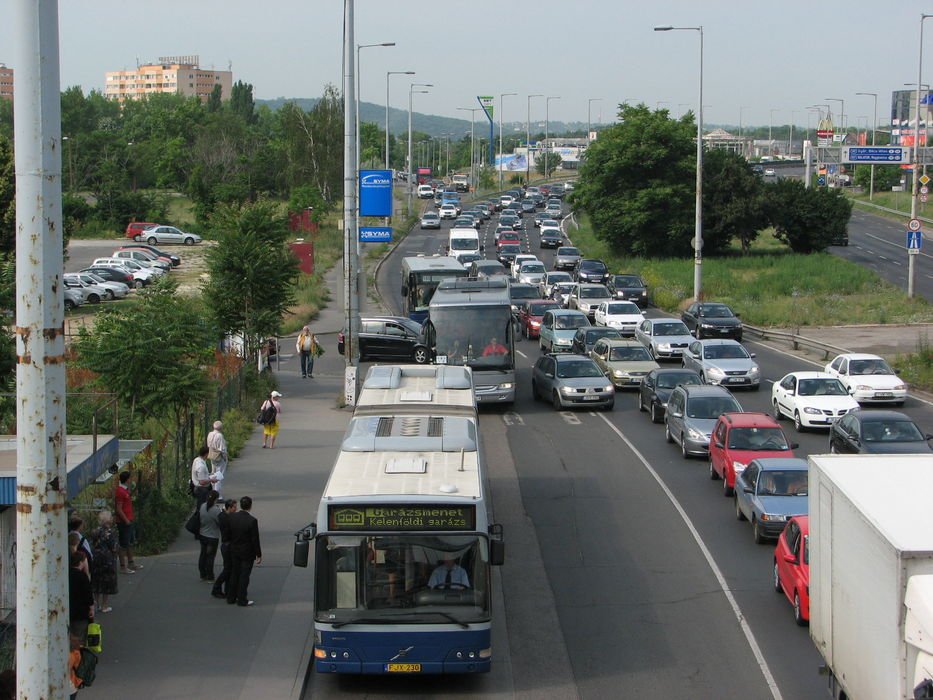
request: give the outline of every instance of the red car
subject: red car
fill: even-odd
[[[518,313],[518,319],[522,334],[526,338],[539,338],[541,322],[544,314],[549,310],[562,308],[560,304],[553,300],[537,299],[523,301]]]
[[[720,415],[711,434],[709,454],[710,458],[710,479],[723,479],[723,495],[731,498],[734,489],[736,476],[744,471],[749,462],[754,459],[771,457],[794,457],[793,450],[800,445],[788,442],[778,422],[769,414],[753,412],[728,412]]]
[[[773,573],[773,584],[776,592],[783,593],[793,605],[795,621],[801,626],[809,624],[809,533],[808,516],[795,516],[789,520],[777,543],[774,554]]]
[[[498,248],[507,243],[521,243],[521,237],[519,233],[514,231],[503,231],[500,235],[496,242],[497,248]]]
[[[145,230],[159,225],[158,223],[146,222],[130,222],[127,227],[125,233],[126,238],[134,240],[140,240],[139,236]]]

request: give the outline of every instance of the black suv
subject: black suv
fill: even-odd
[[[681,319],[691,332],[697,339],[708,338],[730,338],[738,341],[742,341],[743,324],[737,315],[725,304],[704,302],[691,304],[682,314]]]
[[[368,316],[362,318],[359,339],[359,350],[360,360],[404,360],[423,364],[429,361],[430,355],[422,341],[420,324],[406,317],[388,316]],[[338,351],[342,356],[345,351],[345,334],[342,330],[338,335]]]
[[[571,274],[575,281],[583,283],[585,282],[592,283],[606,284],[610,276],[607,266],[602,260],[582,258],[577,260]]]

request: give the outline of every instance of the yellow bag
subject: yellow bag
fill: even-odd
[[[92,651],[96,653],[102,653],[102,635],[101,624],[94,622],[88,624],[86,643],[85,646]]]

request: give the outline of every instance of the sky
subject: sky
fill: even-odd
[[[611,123],[621,102],[643,102],[678,116],[697,105],[700,44],[698,31],[654,32],[654,26],[703,27],[704,123],[756,126],[817,123],[806,107],[829,104],[837,121],[843,99],[848,126],[868,126],[873,118],[874,100],[854,93],[877,92],[880,124],[889,116],[891,92],[917,80],[921,13],[933,13],[933,1],[818,3],[800,0],[665,0],[473,0],[469,2],[410,0],[355,0],[355,44],[396,42],[396,47],[362,48],[360,71],[362,100],[385,105],[386,71],[416,70],[416,76],[391,76],[391,106],[407,110],[409,82],[432,83],[429,94],[414,94],[414,111],[470,119],[459,107],[477,108],[476,95],[495,95],[498,110],[500,93],[518,93],[504,99],[503,121],[525,122],[530,94],[553,96],[548,105],[549,117],[563,121]],[[233,79],[251,83],[255,98],[318,97],[327,83],[341,84],[343,0],[163,0],[153,3],[125,0],[61,0],[59,6],[61,85],[103,90],[104,72],[127,68],[168,55],[199,54],[202,68],[233,69]],[[17,27],[9,10],[14,0],[3,0],[0,13],[0,61],[15,69]],[[933,20],[925,31],[925,82],[933,82]],[[544,121],[545,99],[531,98],[531,123]]]

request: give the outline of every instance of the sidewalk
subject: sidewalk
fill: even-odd
[[[276,373],[283,396],[282,427],[274,450],[261,449],[261,432],[257,427],[243,451],[229,466],[222,493],[226,497],[252,496],[253,514],[258,518],[263,554],[262,564],[254,568],[248,593],[257,605],[249,608],[228,605],[210,596],[210,584],[200,583],[197,568],[199,545],[179,524],[180,538],[163,554],[139,560],[145,567],[135,575],[119,575],[120,593],[112,598],[113,613],[98,616],[103,628],[103,647],[96,683],[80,696],[118,700],[137,698],[165,699],[203,697],[284,699],[300,697],[311,650],[313,570],[292,567],[293,533],[315,519],[319,498],[351,413],[337,408],[337,398],[342,395],[344,362],[336,349],[336,331],[343,327],[342,268],[338,265],[325,277],[334,297],[311,326],[320,335],[326,353],[315,361],[314,379],[302,379],[296,355],[285,352]],[[214,568],[219,574],[220,554]]]

